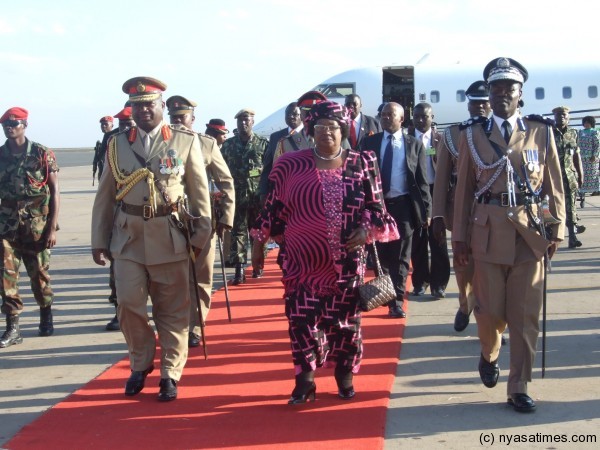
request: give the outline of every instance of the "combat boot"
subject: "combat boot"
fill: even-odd
[[[7,315],[6,320],[7,326],[5,331],[0,339],[0,348],[4,348],[13,345],[22,343],[23,339],[20,334],[19,323],[19,315]]]
[[[117,313],[115,311],[115,316],[106,324],[105,329],[108,331],[118,331],[120,330],[120,326]],[[117,309],[117,305],[115,302],[115,309]]]
[[[244,283],[246,280],[243,267],[241,263],[237,263],[235,267],[235,274],[234,278],[232,282],[232,285],[238,285]]]
[[[574,225],[569,225],[567,226],[569,233],[568,248],[572,249],[575,248],[581,247],[582,245],[581,241],[578,240],[576,236],[576,230]]]
[[[44,308],[40,308],[40,322],[38,332],[38,336],[51,336],[54,332],[52,311],[51,310],[51,305]]]

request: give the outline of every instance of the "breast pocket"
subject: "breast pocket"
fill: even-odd
[[[490,225],[488,212],[482,208],[478,208],[473,217],[472,224],[472,228],[470,244],[472,250],[474,254],[479,253],[486,253],[488,249],[489,245]]]

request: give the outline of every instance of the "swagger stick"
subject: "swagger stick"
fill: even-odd
[[[229,322],[233,321],[232,320],[230,306],[230,302],[228,290],[228,281],[225,270],[224,260],[223,241],[222,237],[217,234],[217,241],[219,249],[222,273],[224,286],[226,303],[228,318]]]

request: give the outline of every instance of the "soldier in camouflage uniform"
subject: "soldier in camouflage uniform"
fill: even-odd
[[[93,181],[94,179],[97,172],[99,181],[103,171],[106,151],[106,144],[107,140],[103,139],[102,141],[97,141],[95,148],[95,152],[93,162]],[[100,119],[100,124],[102,133],[106,136],[110,132],[113,130],[113,116],[105,116]]]
[[[232,284],[237,285],[243,283],[245,279],[243,268],[247,261],[248,231],[256,219],[260,210],[259,182],[263,167],[263,156],[268,146],[268,140],[253,133],[252,129],[254,124],[254,111],[246,108],[239,111],[236,115],[238,134],[224,142],[221,151],[234,180],[235,198],[235,210],[233,226],[231,233],[231,241],[230,261],[235,267],[235,276]],[[262,271],[254,270],[252,277],[257,278],[262,276]]]
[[[52,151],[37,143],[31,141],[25,137],[28,115],[27,109],[14,107],[5,112],[0,119],[7,141],[0,148],[0,235],[2,239],[2,275],[3,281],[0,291],[2,298],[1,312],[6,315],[7,328],[0,339],[0,349],[23,342],[19,328],[19,315],[23,308],[23,303],[18,291],[19,269],[23,260],[31,282],[32,291],[40,310],[39,336],[50,336],[54,332],[51,308],[53,296],[48,272],[51,248],[55,245],[59,204],[58,169],[55,157]]]
[[[578,240],[576,234],[585,231],[585,227],[577,225],[577,216],[576,203],[578,188],[582,185],[583,177],[583,171],[578,143],[578,132],[573,128],[568,127],[569,119],[569,108],[564,106],[560,106],[553,109],[555,123],[554,132],[554,136],[560,161],[562,175],[565,194],[566,224],[569,234],[569,248],[577,248],[583,244]]]

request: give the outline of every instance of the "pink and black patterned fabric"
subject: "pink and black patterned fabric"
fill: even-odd
[[[361,226],[369,230],[369,242],[376,240],[385,242],[399,238],[398,230],[392,217],[386,212],[381,191],[379,172],[374,153],[349,150],[343,168],[334,170],[318,170],[311,149],[285,154],[278,159],[269,177],[270,189],[263,209],[251,233],[254,238],[264,242],[270,237],[277,242],[285,241],[285,252],[283,256],[283,278],[286,315],[288,319],[295,373],[312,370],[331,361],[338,361],[357,372],[362,358],[362,339],[356,289],[359,271],[364,271],[357,251],[348,252],[345,248],[347,238],[353,230]]]

